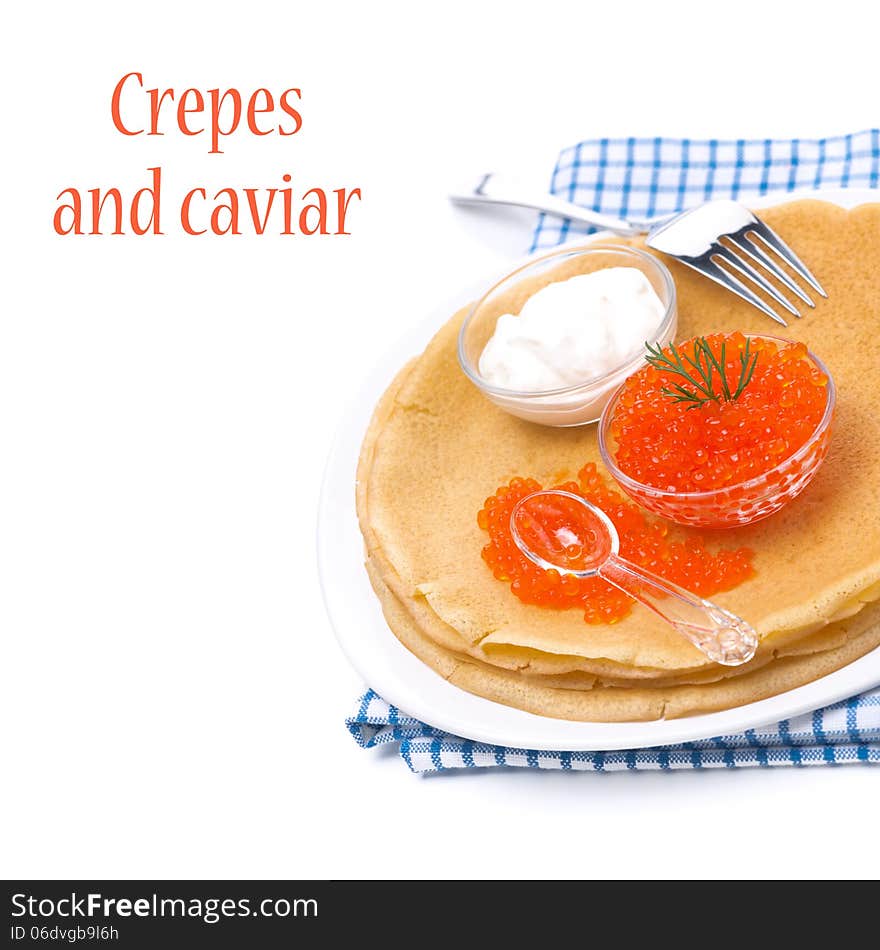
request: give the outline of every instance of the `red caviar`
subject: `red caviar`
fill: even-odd
[[[708,596],[734,587],[754,574],[752,563],[753,552],[747,548],[710,553],[701,537],[692,534],[680,541],[669,538],[667,524],[659,520],[649,520],[640,508],[609,487],[592,462],[578,472],[578,481],[554,486],[581,496],[601,509],[612,521],[619,535],[621,556],[701,596]],[[489,543],[482,549],[482,557],[498,580],[510,583],[510,590],[524,603],[557,609],[580,608],[587,623],[613,623],[629,613],[633,601],[627,595],[598,577],[582,579],[539,568],[524,556],[514,542],[510,527],[511,510],[520,499],[543,487],[533,479],[515,478],[488,498],[477,516],[478,526],[489,533]]]
[[[777,342],[760,336],[749,339],[750,353],[758,355],[753,374],[736,399],[707,400],[692,409],[687,402],[677,402],[662,390],[682,383],[682,377],[648,364],[628,378],[615,406],[609,433],[616,444],[614,458],[621,471],[640,483],[669,492],[700,492],[734,486],[772,471],[812,439],[824,415],[828,398],[828,378],[811,359],[804,344]],[[710,335],[706,340],[720,366],[723,344],[728,391],[735,393],[740,380],[746,337],[740,333]],[[694,340],[677,347],[684,358],[697,356]],[[720,376],[716,372],[715,392],[721,394]],[[670,347],[663,354],[671,356]]]

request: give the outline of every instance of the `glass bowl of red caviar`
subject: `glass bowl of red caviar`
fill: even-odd
[[[802,343],[776,337],[736,334],[716,334],[651,352],[662,355],[631,375],[606,404],[599,426],[599,447],[604,464],[622,489],[644,508],[676,523],[705,528],[724,528],[748,525],[770,516],[800,494],[812,480],[828,452],[836,398],[835,384],[824,363]],[[699,342],[703,340],[715,358],[714,381],[707,390],[719,398],[706,398],[705,378],[692,371],[695,363],[707,368],[712,359]],[[705,388],[699,389],[666,367],[677,361]],[[723,361],[726,376],[722,383],[720,367]]]

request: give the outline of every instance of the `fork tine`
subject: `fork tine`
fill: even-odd
[[[782,270],[779,266],[752,238],[747,238],[749,246],[728,235],[728,240],[746,255],[768,271],[805,303],[812,308],[816,307],[814,302],[797,284],[791,277]]]
[[[709,258],[703,257],[699,264],[682,257],[681,261],[695,270],[736,294],[757,308],[783,326],[788,326],[787,322],[754,293],[742,282]]]
[[[793,305],[766,280],[760,272],[730,249],[719,243],[714,250],[714,256],[718,257],[736,270],[749,280],[756,284],[778,303],[794,316],[799,318],[801,314]]]
[[[797,256],[775,232],[758,219],[756,219],[756,224],[752,229],[758,237],[781,257],[805,280],[822,296],[827,298],[827,294],[813,275]]]

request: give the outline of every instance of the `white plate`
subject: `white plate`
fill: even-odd
[[[482,287],[463,292],[429,315],[392,348],[364,382],[343,419],[328,461],[319,508],[318,533],[318,564],[326,606],[341,647],[357,671],[374,690],[398,708],[435,727],[473,740],[536,750],[609,750],[647,747],[736,733],[794,716],[859,693],[880,683],[880,649],[817,681],[774,697],[730,710],[667,721],[619,723],[583,723],[538,716],[474,696],[445,681],[403,647],[388,628],[363,567],[363,545],[355,510],[355,475],[360,446],[374,406],[400,366],[420,350],[456,309],[475,297],[501,275],[488,275]],[[847,207],[880,199],[879,193],[864,188],[809,193]],[[807,195],[798,193],[748,202],[755,207],[766,207]],[[599,234],[575,243],[603,237]]]

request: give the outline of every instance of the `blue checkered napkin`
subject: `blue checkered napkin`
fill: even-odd
[[[758,730],[748,730],[744,733],[657,748],[604,752],[536,751],[477,743],[436,729],[399,711],[370,689],[360,698],[356,712],[346,721],[349,731],[362,748],[373,748],[389,743],[399,743],[399,753],[412,771],[421,773],[453,769],[500,766],[583,771],[658,770],[855,764],[880,764],[880,687],[826,708]]]
[[[878,187],[880,183],[880,130],[876,129],[843,136],[814,140],[701,140],[654,138],[589,139],[563,151],[557,162],[550,189],[554,194],[587,208],[624,218],[642,219],[674,213],[712,198],[747,198],[769,193],[824,187]],[[531,249],[548,248],[574,237],[597,230],[548,215],[540,215]]]
[[[880,187],[880,129],[820,140],[735,140],[731,141],[642,138],[588,140],[562,152],[553,175],[551,191],[576,203],[607,214],[636,219],[671,213],[714,197],[747,197],[804,188]],[[394,742],[412,771],[501,766],[590,771],[680,769],[756,766],[880,763],[880,687],[848,700],[765,729],[662,748],[606,752],[542,752],[486,745],[444,733],[404,714],[369,689],[360,700],[355,714],[346,721],[350,732],[363,749]],[[595,230],[541,214],[531,248],[549,247]]]

